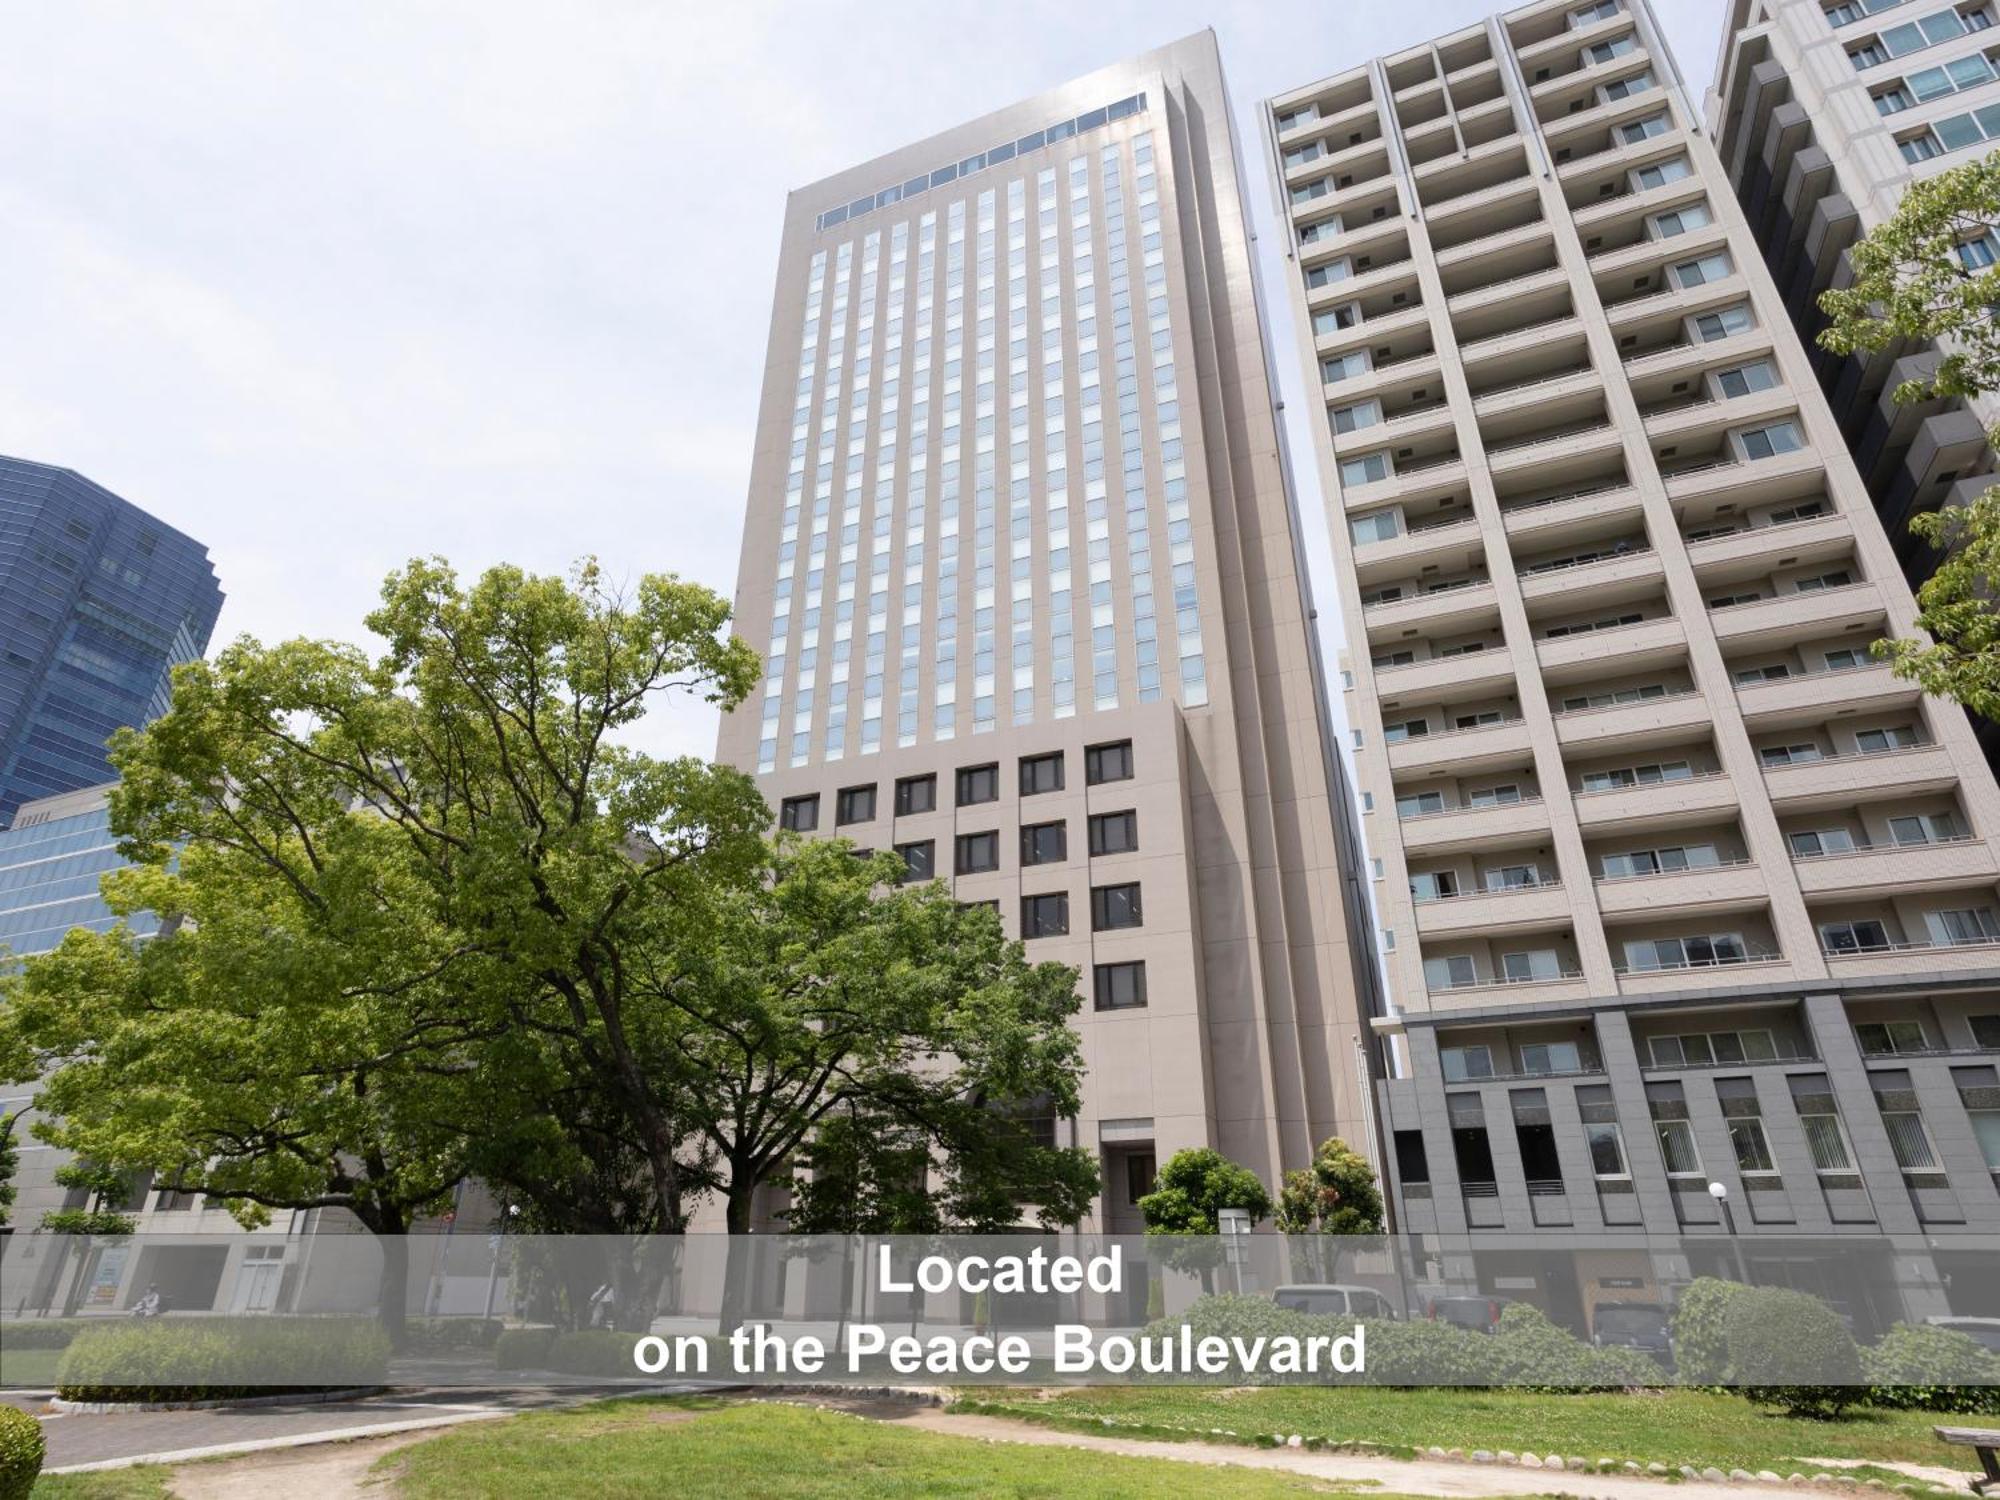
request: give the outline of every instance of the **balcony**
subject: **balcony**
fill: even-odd
[[[1785,523],[1759,525],[1686,543],[1690,561],[1703,582],[1737,565],[1765,565],[1759,570],[1768,570],[1772,559],[1781,555],[1804,562],[1843,555],[1853,550],[1853,529],[1848,517],[1830,509],[1828,514]]]
[[[1488,466],[1496,478],[1532,469],[1553,457],[1573,461],[1623,452],[1623,436],[1619,429],[1606,419],[1554,427],[1486,443]]]
[[[1404,443],[1453,429],[1453,416],[1450,404],[1440,397],[1421,407],[1408,410],[1382,421],[1344,433],[1335,433],[1333,439],[1336,457],[1345,457],[1372,449]]]
[[[1403,388],[1414,388],[1439,378],[1440,364],[1435,350],[1426,344],[1419,348],[1413,343],[1399,349],[1394,341],[1387,346],[1393,351],[1388,358],[1375,358],[1372,369],[1322,384],[1322,391],[1329,405],[1343,404]],[[1370,346],[1378,354],[1383,345]]]
[[[1457,200],[1472,200],[1529,179],[1526,155],[1519,137],[1511,135],[1417,169],[1414,175],[1419,202],[1430,211]]]
[[[1522,570],[1519,579],[1523,600],[1534,601],[1559,598],[1583,608],[1600,599],[1631,596],[1631,587],[1663,578],[1663,567],[1657,553],[1640,539],[1637,545],[1613,556],[1581,557],[1573,563],[1549,563]]]
[[[1655,659],[1669,655],[1686,655],[1686,635],[1679,621],[1670,615],[1660,615],[1632,625],[1555,638],[1537,639],[1536,654],[1545,676],[1571,681],[1577,680],[1574,669],[1580,666],[1595,668],[1597,675],[1626,670],[1633,660]]]
[[[1362,513],[1394,501],[1412,505],[1463,493],[1466,486],[1465,466],[1455,450],[1424,455],[1411,460],[1397,460],[1397,471],[1382,479],[1360,484],[1342,481],[1341,492],[1344,510],[1350,515]]]
[[[1898,979],[1934,975],[1941,978],[1968,973],[2000,969],[2000,940],[1943,945],[1922,941],[1903,941],[1862,949],[1823,953],[1829,975],[1835,979],[1866,978],[1893,973]]]
[[[1392,694],[1395,702],[1429,701],[1449,689],[1455,697],[1471,697],[1488,688],[1512,687],[1514,680],[1513,660],[1502,645],[1489,649],[1418,661],[1400,666],[1374,668],[1375,688],[1387,708]]]
[[[1849,806],[1857,801],[1930,795],[1952,791],[1959,783],[1958,771],[1948,750],[1933,743],[1907,749],[1871,754],[1828,755],[1817,761],[1762,768],[1767,794],[1788,813]]]
[[[1498,723],[1433,732],[1388,744],[1387,750],[1390,769],[1397,774],[1447,771],[1468,775],[1523,762],[1532,755],[1530,738],[1524,720],[1518,717]]]
[[[1538,884],[1467,891],[1452,897],[1417,901],[1415,906],[1418,935],[1431,938],[1541,930],[1570,919],[1569,900],[1559,879]]]
[[[1825,461],[1811,447],[1748,462],[1723,459],[1663,475],[1668,496],[1678,507],[1695,502],[1720,503],[1728,501],[1744,508],[1799,493],[1801,488],[1823,483]]]
[[[1426,987],[1434,1007],[1442,1002],[1455,1008],[1466,1005],[1554,1004],[1583,1001],[1591,997],[1590,987],[1583,977],[1581,968],[1572,963],[1564,966],[1554,978],[1511,980],[1484,975],[1471,983]]]
[[[1521,801],[1487,806],[1454,807],[1438,812],[1397,818],[1396,825],[1406,854],[1441,854],[1517,847],[1538,835],[1547,836],[1548,812],[1538,795],[1524,794]]]
[[[1515,224],[1437,252],[1436,263],[1447,297],[1487,284],[1494,275],[1511,275],[1527,266],[1516,264],[1521,258],[1539,256],[1551,242],[1551,227],[1546,220],[1538,216],[1524,223]]]
[[[1653,312],[1666,311],[1677,321],[1697,310],[1691,293],[1675,287],[1667,287],[1660,290],[1622,300],[1605,307],[1606,316],[1614,331],[1624,330]],[[1749,295],[1746,279],[1739,272],[1703,285],[1699,293],[1704,304],[1720,305],[1741,300]]]
[[[1603,389],[1603,379],[1583,355],[1579,360],[1564,349],[1562,367],[1480,392],[1475,398],[1474,416],[1481,421],[1538,407],[1545,402],[1556,402],[1591,395]]]
[[[1508,303],[1525,295],[1561,288],[1567,297],[1567,280],[1561,266],[1553,264],[1543,264],[1515,273],[1498,277],[1448,296],[1446,302],[1447,313],[1457,322],[1473,312],[1500,303]],[[1548,250],[1540,258],[1551,259],[1554,251]]]
[[[1749,603],[1709,610],[1709,619],[1716,638],[1725,649],[1792,644],[1819,638],[1858,634],[1881,628],[1885,615],[1881,593],[1873,583],[1867,582],[1800,593],[1787,593]]]
[[[1638,917],[1653,914],[1690,917],[1760,907],[1769,899],[1763,872],[1753,861],[1745,859],[1728,863],[1656,874],[1599,879],[1593,884],[1599,909],[1607,917]]]
[[[1705,696],[1693,687],[1659,698],[1560,713],[1555,716],[1556,736],[1563,749],[1606,754],[1621,748],[1685,741],[1688,731],[1702,729],[1714,721]]]
[[[1507,329],[1458,343],[1458,354],[1469,380],[1473,370],[1561,340],[1580,338],[1583,334],[1583,325],[1566,303],[1561,310],[1546,318],[1523,327]]]
[[[1354,551],[1358,581],[1364,586],[1393,579],[1398,576],[1415,576],[1433,567],[1450,576],[1465,573],[1483,564],[1484,550],[1477,519],[1469,515],[1455,521],[1411,529],[1389,539],[1356,544]]]
[[[1699,772],[1687,780],[1574,794],[1574,809],[1580,825],[1586,832],[1594,830],[1632,832],[1671,827],[1684,827],[1703,820],[1737,815],[1738,801],[1733,783],[1725,771]]]
[[[1922,696],[1917,684],[1896,677],[1887,665],[1800,673],[1786,678],[1737,685],[1738,705],[1745,720],[1760,729],[1823,721],[1830,710],[1870,715],[1916,704]]]
[[[1889,890],[1901,892],[1934,889],[1961,889],[1974,884],[1992,884],[2000,874],[1992,849],[1984,840],[1969,838],[1924,843],[1872,845],[1847,852],[1794,860],[1794,871],[1803,892],[1809,896],[1844,896],[1862,899]]]
[[[1675,966],[1637,968],[1615,965],[1621,994],[1644,994],[1708,988],[1732,988],[1773,982],[1791,968],[1789,962],[1777,947],[1759,944],[1747,947],[1743,959],[1691,962]]]
[[[1362,617],[1371,641],[1408,627],[1422,627],[1431,638],[1460,631],[1468,632],[1493,615],[1498,607],[1491,581],[1483,579],[1450,585],[1396,600],[1365,606]]]
[[[1623,479],[1518,504],[1502,503],[1504,527],[1512,547],[1519,550],[1554,539],[1586,521],[1639,519],[1643,512],[1639,492]]]

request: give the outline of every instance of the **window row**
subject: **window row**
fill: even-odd
[[[1091,931],[1098,932],[1137,928],[1143,925],[1140,883],[1133,882],[1091,888]],[[1021,937],[1028,939],[1068,935],[1070,931],[1070,905],[1068,892],[1053,892],[1022,897]]]
[[[1088,747],[1084,752],[1086,783],[1094,786],[1133,778],[1132,744],[1129,740]],[[1022,757],[1018,763],[1019,794],[1024,797],[1063,790],[1066,784],[1064,752]],[[955,774],[956,805],[961,807],[996,802],[1000,795],[1000,765],[996,762],[959,769]],[[897,817],[936,811],[938,804],[937,775],[929,773],[897,779],[894,791],[894,810]],[[835,795],[835,826],[872,822],[877,814],[877,786],[868,784],[839,790]],[[780,826],[788,831],[809,832],[819,828],[821,796],[813,793],[784,798],[780,808]]]

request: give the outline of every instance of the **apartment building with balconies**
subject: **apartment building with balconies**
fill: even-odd
[[[1920,693],[1869,656],[1870,642],[1914,630],[1912,593],[1751,226],[1643,0],[1532,5],[1275,97],[1263,118],[1291,260],[1296,334],[1326,415],[1315,427],[1349,653],[1342,674],[1392,1013],[1374,1023],[1387,1062],[1377,1097],[1400,1228],[1413,1234],[1712,1233],[1721,1183],[1745,1233],[1993,1233],[2000,1212],[2000,793],[1961,710]]]
[[[1330,1134],[1365,1142],[1372,1114],[1363,1035],[1377,987],[1351,795],[1328,729],[1326,691],[1280,438],[1235,138],[1214,37],[1204,32],[891,153],[794,193],[786,217],[736,603],[737,628],[766,659],[762,688],[722,723],[718,756],[756,774],[783,827],[901,853],[913,879],[947,881],[961,902],[989,904],[1030,957],[1079,968],[1087,1078],[1080,1116],[1045,1124],[1055,1139],[1099,1152],[1106,1186],[1091,1228],[1136,1232],[1155,1164],[1187,1146],[1216,1146],[1274,1184]]]
[[[1905,531],[1910,516],[1969,499],[1994,483],[1994,459],[1984,433],[2000,416],[2000,404],[1988,399],[1898,405],[1897,386],[1934,365],[1937,350],[1913,345],[1845,358],[1818,349],[1814,339],[1827,322],[1818,295],[1849,280],[1846,252],[1854,242],[1891,216],[1909,184],[1989,152],[2000,137],[2000,37],[1991,0],[1836,0],[1731,0],[1706,107],[1707,128],[1840,428],[1913,585],[1935,567],[1934,550]],[[1959,248],[1968,268],[1984,269],[2000,254],[2000,241],[1980,234]]]

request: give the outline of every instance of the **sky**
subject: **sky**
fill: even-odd
[[[647,4],[379,3],[16,3],[0,16],[0,450],[77,470],[208,544],[227,597],[216,636],[366,638],[361,623],[386,573],[412,556],[442,554],[467,575],[502,559],[548,573],[596,555],[615,578],[666,570],[730,593],[735,576],[784,202],[791,189],[1205,26],[1215,29],[1248,153],[1260,99],[1480,20],[1487,0],[1361,6],[1212,0],[802,3]],[[1289,346],[1277,351],[1330,661],[1338,627],[1301,372]],[[1719,44],[1723,0],[1655,0],[1697,106]],[[1245,164],[1275,334],[1287,337],[1280,238],[1260,152]],[[659,753],[711,753],[713,714],[679,703],[649,717],[641,743]]]

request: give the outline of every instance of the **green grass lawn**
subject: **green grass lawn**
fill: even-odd
[[[40,1477],[30,1494],[30,1500],[171,1500],[166,1483],[167,1469],[154,1466],[137,1466],[130,1468],[70,1475]]]
[[[501,1497],[505,1500],[666,1493],[809,1500],[813,1497],[1060,1497],[1069,1500],[1139,1500],[1200,1492],[1206,1500],[1338,1492],[1299,1477],[1053,1448],[1032,1448],[940,1436],[836,1413],[773,1404],[685,1400],[631,1400],[468,1425],[381,1460],[377,1471],[394,1478],[393,1494],[413,1500]],[[1368,1490],[1369,1500],[1394,1500]]]
[[[1340,1389],[1285,1387],[1230,1391],[1207,1388],[1099,1387],[1047,1395],[996,1388],[964,1390],[970,1409],[1102,1433],[1104,1417],[1151,1435],[1172,1436],[1171,1428],[1232,1429],[1245,1439],[1279,1433],[1371,1442],[1402,1450],[1433,1446],[1653,1462],[1788,1472],[1810,1458],[1911,1461],[1967,1470],[1977,1466],[1971,1449],[1946,1447],[1931,1434],[1933,1423],[1959,1421],[1930,1414],[1852,1409],[1844,1421],[1814,1422],[1774,1415],[1736,1396],[1690,1391],[1633,1394],[1543,1395],[1511,1390],[1404,1390],[1362,1387]]]

